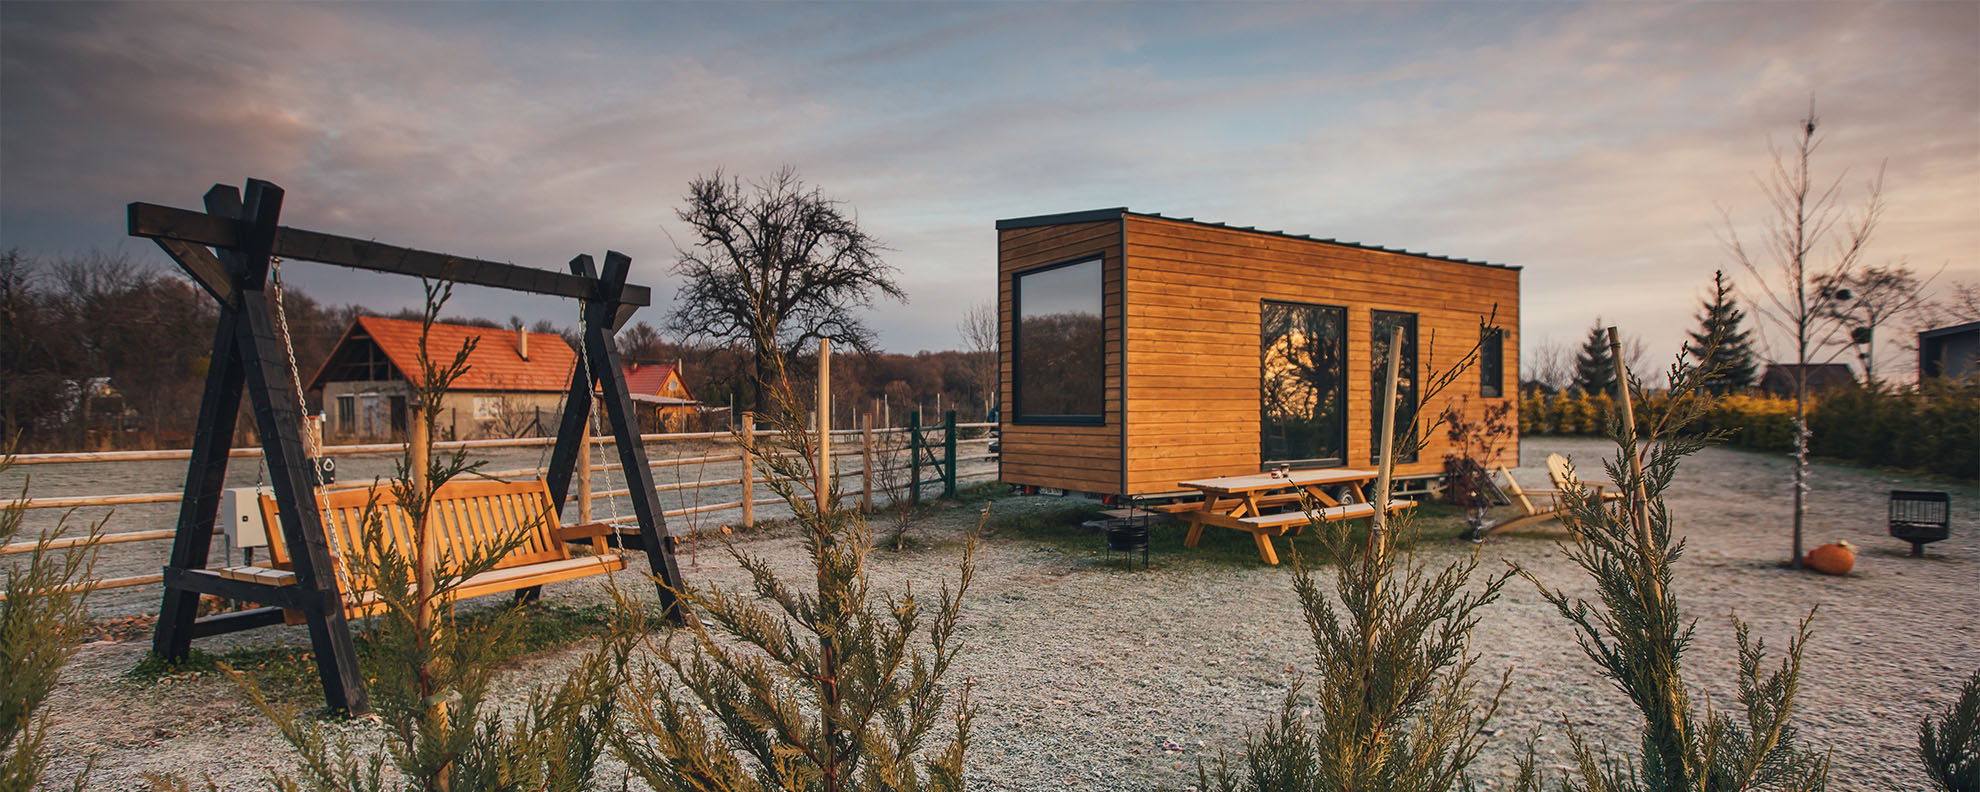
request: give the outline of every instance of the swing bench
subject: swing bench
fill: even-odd
[[[559,525],[547,484],[541,479],[518,481],[462,481],[449,483],[435,492],[429,514],[443,565],[460,564],[470,558],[494,552],[521,535],[521,543],[499,558],[492,569],[462,581],[451,593],[457,599],[514,591],[525,595],[546,584],[614,572],[626,568],[625,559],[607,548],[607,537],[615,532],[609,523],[597,522],[574,526]],[[410,519],[388,487],[331,491],[322,499],[323,523],[331,540],[335,569],[348,619],[374,615],[385,608],[374,581],[349,567],[348,554],[358,547],[375,563],[385,549],[366,542],[368,515],[376,515],[382,538],[399,557],[413,558],[417,547]],[[272,495],[262,494],[258,504],[269,532],[270,566],[250,565],[208,570],[224,578],[281,586],[293,585],[296,577],[279,528],[279,505]],[[590,555],[574,554],[570,543],[589,542]],[[284,616],[289,623],[302,623],[301,612],[289,609]]]
[[[644,550],[665,617],[677,624],[686,620],[675,593],[683,584],[612,336],[651,297],[647,288],[626,283],[631,259],[608,250],[601,272],[588,254],[572,259],[569,274],[406,248],[278,225],[284,190],[269,182],[249,179],[245,190],[217,184],[204,195],[204,213],[145,203],[128,204],[128,234],[153,240],[218,304],[217,327],[169,561],[162,571],[163,594],[153,644],[154,653],[170,662],[187,658],[192,639],[296,621],[306,625],[328,707],[360,716],[370,709],[347,619],[380,610],[378,593],[346,565],[343,555],[364,546],[363,513],[376,494],[393,547],[407,553],[413,541],[403,512],[384,489],[324,491],[312,447],[305,441],[302,390],[280,305],[280,259],[298,260],[581,300],[581,364],[573,371],[546,477],[533,482],[453,482],[434,494],[442,564],[500,546],[503,532],[528,531],[524,544],[455,591],[461,597],[515,590],[528,598],[542,584],[614,571],[625,566],[624,557],[602,551],[609,537],[618,546]],[[261,502],[274,560],[270,567],[208,566],[236,423],[245,399],[251,406],[273,495]],[[594,397],[601,402],[614,437],[638,532],[597,524],[563,527],[557,521],[587,436]],[[262,606],[200,618],[197,605],[207,595]],[[571,541],[590,541],[593,555],[572,554]]]

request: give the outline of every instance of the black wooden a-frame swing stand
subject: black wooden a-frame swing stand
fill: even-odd
[[[667,615],[677,623],[682,616],[671,590],[682,582],[612,337],[638,307],[651,304],[647,288],[626,283],[630,258],[608,251],[601,274],[588,254],[572,259],[569,274],[428,252],[279,226],[283,189],[266,181],[248,180],[245,192],[217,184],[204,196],[205,213],[143,203],[128,204],[129,235],[152,239],[219,303],[219,318],[169,564],[163,570],[164,594],[154,637],[154,651],[168,661],[186,658],[192,639],[282,623],[285,608],[303,613],[329,707],[360,715],[369,709],[338,582],[314,487],[316,473],[301,441],[303,414],[284,345],[272,325],[266,292],[272,256],[583,300],[583,345],[589,371],[574,371],[546,481],[555,508],[562,509],[586,431],[596,384],[609,419],[639,526],[637,535],[620,538],[645,550]],[[277,586],[227,578],[206,569],[234,431],[244,392],[250,399],[295,579],[294,585]],[[197,607],[201,594],[246,601],[263,607],[198,618]]]

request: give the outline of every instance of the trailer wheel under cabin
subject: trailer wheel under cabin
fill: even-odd
[[[1255,472],[1284,465],[1296,468],[1376,465],[1380,393],[1370,361],[1384,356],[1388,327],[1403,328],[1400,401],[1410,405],[1434,368],[1447,369],[1482,340],[1479,363],[1418,409],[1427,420],[1456,405],[1476,419],[1488,405],[1517,397],[1520,268],[1115,209],[998,220],[1001,482],[1014,485],[1114,497],[1176,494],[1184,480]],[[1414,457],[1397,459],[1396,476],[1424,480],[1440,476],[1449,442],[1439,428]],[[1487,464],[1517,465],[1517,422],[1509,449]]]

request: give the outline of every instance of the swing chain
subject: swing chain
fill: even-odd
[[[317,451],[312,434],[307,425],[308,413],[290,328],[286,315],[284,295],[281,276],[281,257],[271,256],[271,289],[275,304],[275,311],[291,378],[297,397],[298,413],[305,425],[300,426],[306,457],[312,466],[316,464]],[[313,476],[320,481],[320,475],[312,471]]]

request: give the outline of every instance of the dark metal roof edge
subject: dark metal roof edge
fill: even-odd
[[[1234,226],[1220,222],[1198,220],[1192,217],[1170,217],[1157,213],[1136,212],[1124,207],[1102,209],[999,220],[996,224],[996,230],[1009,230],[1051,225],[1069,224],[1119,219],[1128,216],[1171,221],[1227,230],[1315,242],[1345,247],[1406,255],[1415,257],[1517,271],[1522,270],[1522,266],[1495,263],[1353,242],[1345,242],[1330,238],[1320,238],[1305,234],[1297,234],[1276,230],[1263,230],[1247,226]]]
[[[1123,209],[1122,214],[1145,218],[1187,223],[1214,228],[1323,243],[1345,247],[1406,255],[1415,257],[1517,271],[1523,269],[1521,266],[1502,264],[1442,255],[1415,252],[1399,248],[1392,248],[1355,242],[1344,242],[1329,238],[1316,238],[1306,234],[1291,234],[1283,231],[1263,230],[1247,226],[1233,226],[1226,223],[1184,218],[1167,217],[1158,213],[1144,213]]]
[[[1948,335],[1953,335],[1980,330],[1980,321],[1966,323],[1922,331],[1917,334],[1919,338],[1935,338]]]
[[[1075,212],[1032,216],[999,220],[995,224],[996,230],[1010,230],[1044,226],[1115,220],[1131,212],[1125,207],[1108,208]]]

